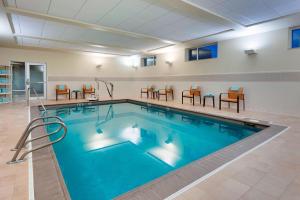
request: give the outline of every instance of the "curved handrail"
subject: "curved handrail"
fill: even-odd
[[[10,149],[13,151],[15,151],[19,149],[20,148],[20,144],[23,142],[21,141],[25,142],[27,138],[26,136],[26,138],[24,137],[28,131],[29,129],[32,125],[33,124],[37,121],[47,119],[56,119],[60,121],[60,122],[64,122],[63,121],[60,117],[56,116],[47,116],[45,117],[41,117],[33,119],[27,126],[22,135],[18,141],[14,149]]]
[[[19,161],[23,161],[26,156],[30,153],[34,152],[35,151],[43,148],[54,144],[60,141],[66,136],[67,132],[67,128],[64,123],[60,122],[55,122],[53,123],[60,124],[61,124],[62,128],[63,126],[64,131],[63,135],[59,138],[51,142],[47,143],[43,145],[41,145],[37,147],[23,153],[19,160]]]
[[[48,135],[45,135],[33,138],[33,139],[28,140],[24,143],[24,147],[28,145],[26,144],[28,144],[33,141],[35,141],[39,139],[41,139],[45,137],[47,137],[53,135],[57,133],[63,129],[63,126],[60,126],[59,128],[52,132],[47,134]]]
[[[31,127],[26,131],[24,136],[20,143],[20,148],[17,149],[13,157],[10,162],[7,163],[10,164],[23,161],[26,155],[27,155],[32,152],[40,149],[51,145],[58,142],[63,139],[66,135],[67,133],[67,129],[66,125],[62,122],[58,121],[60,122],[49,122],[41,124],[38,124]],[[52,124],[57,124],[61,125],[62,128],[63,126],[64,131],[63,135],[59,138],[54,141],[53,141],[37,147],[28,151],[24,152],[20,158],[18,160],[17,158],[21,150],[25,143],[26,139],[33,130],[39,127],[41,127],[49,125],[54,125]],[[50,135],[46,135],[46,136],[34,138],[33,140],[36,140]],[[57,129],[57,130],[51,133],[51,135],[60,131],[56,131],[62,129]],[[35,121],[37,121],[36,119]]]

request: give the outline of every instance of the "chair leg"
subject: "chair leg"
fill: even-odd
[[[202,100],[201,95],[199,96],[200,100],[200,106],[202,104]]]
[[[238,99],[237,106],[237,113],[239,113],[239,109],[240,103]]]
[[[245,110],[245,100],[243,98],[243,110]]]
[[[58,99],[58,94],[56,92],[56,102]]]
[[[174,94],[172,90],[172,100],[174,100]]]
[[[193,103],[193,107],[195,102],[194,99],[194,94],[192,99]]]
[[[221,110],[221,106],[222,102],[221,104],[221,99],[219,99],[219,110]]]
[[[182,105],[183,103],[183,95],[182,97]]]
[[[166,94],[166,102],[167,100],[167,92]]]

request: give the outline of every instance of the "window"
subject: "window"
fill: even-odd
[[[189,49],[189,59],[190,61],[197,60],[198,56],[197,53],[198,55],[198,49],[196,48],[194,49]]]
[[[205,59],[213,58],[217,58],[218,56],[218,45],[216,42],[215,44],[202,46],[197,48],[193,48],[188,50],[188,59],[189,61]]]
[[[291,32],[291,47],[294,48],[299,48],[300,46],[300,28],[296,28],[298,29],[292,29]]]
[[[150,56],[142,58],[142,66],[146,67],[151,66],[155,66],[156,64],[156,56]]]

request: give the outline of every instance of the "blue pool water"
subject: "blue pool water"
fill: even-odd
[[[117,104],[61,108],[47,111],[49,115],[57,115],[63,118],[68,128],[68,133],[65,139],[54,145],[54,150],[68,190],[72,199],[77,200],[111,199],[181,167],[191,162],[214,152],[253,134],[259,130],[258,128],[250,127],[180,112],[171,111],[163,108],[149,107],[128,103],[119,103]],[[57,127],[49,126],[47,131],[49,132]]]

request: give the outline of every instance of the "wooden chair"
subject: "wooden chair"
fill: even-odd
[[[83,91],[82,95],[83,93],[83,98],[85,98],[86,94],[95,94],[95,88],[90,84],[84,84],[82,88],[82,93]]]
[[[70,101],[70,95],[71,97],[70,93],[70,89],[66,86],[68,85],[56,85],[56,100],[58,100],[58,96],[61,95],[66,95],[66,98],[68,94],[68,96]]]
[[[142,95],[145,94],[147,95],[147,98],[149,98],[149,94],[151,98],[154,98],[155,97],[154,94],[155,87],[153,86],[145,88],[141,88],[141,97],[142,99]]]
[[[230,104],[233,103],[237,104],[237,113],[239,113],[240,107],[240,101],[243,101],[243,110],[245,110],[245,96],[242,87],[238,87],[234,86],[230,88],[229,89],[227,93],[221,93],[219,97],[219,110],[221,110],[222,104],[222,102],[226,102],[228,103],[228,107],[230,108]],[[225,94],[226,96],[226,97],[224,96]]]
[[[190,100],[190,102],[192,102],[194,106],[195,102],[195,97],[199,96],[200,102],[201,105],[201,90],[199,86],[196,87],[190,87],[190,90],[186,90],[182,91],[182,105],[183,103],[183,99],[185,98],[189,98]]]
[[[174,99],[174,91],[172,87],[167,87],[166,85],[165,89],[159,89],[158,92],[158,100],[160,100],[160,96],[163,95],[161,96],[165,96],[166,101],[169,99],[167,98],[170,93],[171,96],[173,101]]]

